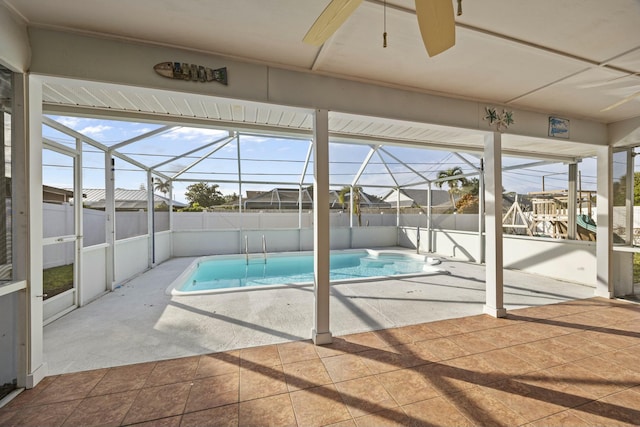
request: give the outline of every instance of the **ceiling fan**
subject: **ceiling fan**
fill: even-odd
[[[429,56],[432,57],[447,50],[455,45],[455,22],[452,0],[415,0],[416,14],[424,45]],[[305,36],[303,42],[316,46],[321,46],[348,18],[362,2],[362,0],[332,0],[318,17]],[[461,0],[458,0],[458,15],[461,15]]]

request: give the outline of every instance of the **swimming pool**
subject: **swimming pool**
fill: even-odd
[[[249,288],[254,289],[261,287],[287,286],[314,283],[313,252],[268,254],[266,258],[261,254],[253,254],[248,258],[242,255],[209,256],[196,259],[172,284],[166,291],[172,295],[195,295],[223,291],[240,290]],[[391,251],[366,250],[331,251],[330,259],[330,282],[360,280],[367,278],[422,274],[435,274],[444,272],[433,266],[440,262],[422,255]]]

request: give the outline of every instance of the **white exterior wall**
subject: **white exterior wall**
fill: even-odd
[[[148,236],[141,236],[117,241],[115,247],[115,275],[114,282],[118,284],[148,269]]]
[[[596,278],[595,242],[544,239],[521,236],[503,236],[504,251],[503,256],[504,268],[509,269],[519,270],[548,277],[594,286]],[[477,233],[448,230],[435,230],[433,234],[434,245],[433,252],[436,256],[440,255],[471,262],[475,262],[479,254],[479,238]],[[399,246],[416,248],[416,228],[399,228]],[[421,253],[427,253],[427,230],[421,230]],[[619,281],[629,280],[629,272],[618,273]],[[620,252],[619,257],[624,256]]]
[[[434,253],[472,262],[476,262],[479,258],[479,237],[478,233],[461,231],[447,230],[434,230],[432,233],[432,250]],[[421,249],[426,249],[428,240],[427,239],[428,234],[425,230],[421,230]]]
[[[224,230],[216,231],[176,231],[172,232],[172,239],[173,251],[172,256],[176,257],[185,256],[198,256],[218,254],[228,254],[241,253],[241,248],[239,232],[235,230],[226,231]]]
[[[171,258],[171,249],[172,241],[171,232],[167,231],[155,233],[155,264],[159,264]]]
[[[50,298],[43,302],[43,323],[44,325],[58,318],[73,307],[74,307],[74,292],[65,292]]]
[[[270,230],[220,230],[198,231],[176,231],[172,232],[173,252],[174,257],[245,253],[245,236],[248,236],[249,253],[262,253],[262,235],[266,238],[267,252],[309,251],[313,249],[313,229],[272,229]],[[397,238],[396,227],[354,227],[352,231],[347,227],[332,227],[330,234],[330,249],[367,248],[396,246]]]
[[[28,35],[26,26],[15,17],[3,3],[0,6],[0,63],[17,72],[26,72],[29,68],[30,64],[31,54]]]
[[[3,362],[0,365],[0,385],[10,383],[16,379],[16,375],[18,363],[17,356],[18,338],[16,333],[18,325],[17,316],[17,309],[19,302],[18,293],[7,294],[0,296],[0,358]]]
[[[94,246],[90,248],[83,249],[83,269],[81,295],[81,305],[85,304],[93,300],[109,290],[106,280],[106,244]]]
[[[582,283],[594,286],[596,278],[596,267],[595,242],[545,239],[538,239],[522,236],[504,236],[504,264],[505,268],[515,269],[567,281]]]
[[[353,235],[352,248],[372,248],[393,246],[397,246],[397,227],[393,226],[389,226],[385,227],[377,227],[373,228],[369,227],[353,227]]]

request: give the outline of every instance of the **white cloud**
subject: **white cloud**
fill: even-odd
[[[113,129],[111,126],[103,125],[98,125],[94,126],[88,126],[78,131],[81,133],[88,136],[100,136],[106,131]]]
[[[229,133],[225,131],[216,130],[212,129],[206,129],[190,128],[182,127],[161,135],[160,137],[175,140],[192,140],[204,137],[210,137],[219,138],[224,136]]]
[[[66,126],[70,128],[75,129],[81,121],[86,120],[84,119],[73,117],[57,117],[56,120],[57,121],[65,126]]]

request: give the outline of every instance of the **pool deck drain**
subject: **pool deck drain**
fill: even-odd
[[[170,296],[165,294],[166,287],[196,258],[174,258],[135,278],[114,291],[46,326],[44,332],[45,360],[48,364],[49,375],[181,357],[290,341],[309,339],[313,325],[313,286],[296,287],[194,296]],[[336,284],[331,286],[331,332],[335,336],[466,316],[481,314],[485,300],[484,266],[440,257],[443,261],[440,266],[449,274],[442,274]],[[590,298],[595,294],[592,287],[515,271],[504,271],[506,309],[550,304],[575,299]]]

